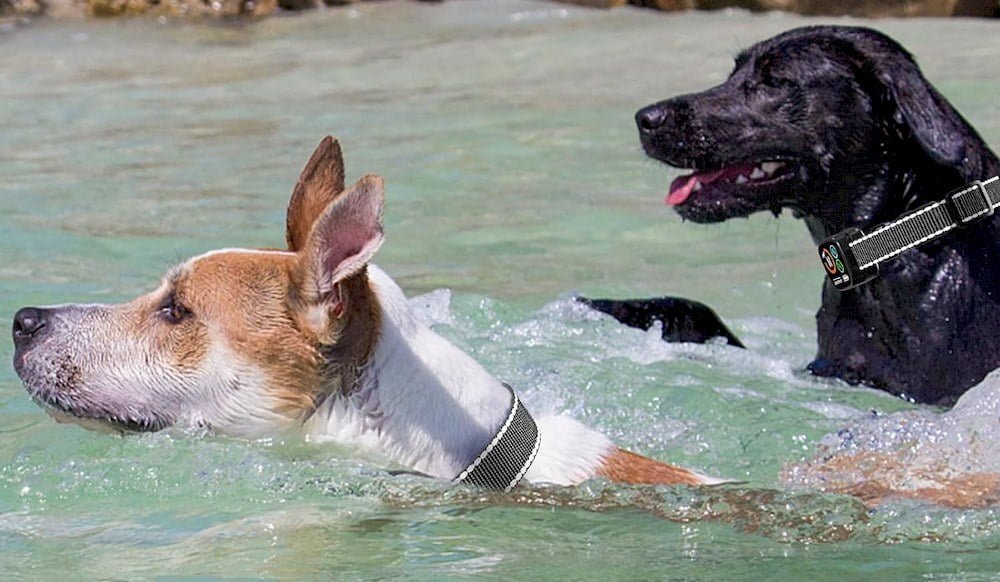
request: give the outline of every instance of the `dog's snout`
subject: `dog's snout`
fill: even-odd
[[[636,122],[640,132],[646,133],[654,131],[659,128],[665,123],[667,116],[666,108],[657,103],[640,109],[636,114]]]
[[[49,313],[48,310],[32,307],[21,308],[15,315],[13,323],[13,337],[16,344],[22,344],[29,341],[39,334],[43,328],[47,325]]]

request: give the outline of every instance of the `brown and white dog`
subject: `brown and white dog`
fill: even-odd
[[[190,259],[168,272],[156,290],[120,305],[68,305],[20,309],[14,319],[15,369],[33,398],[55,417],[91,427],[131,431],[155,431],[171,427],[191,428],[253,439],[295,429],[312,442],[338,442],[387,463],[443,479],[453,479],[484,450],[508,416],[511,396],[507,388],[470,357],[415,319],[401,290],[386,273],[369,262],[382,243],[383,184],[381,178],[370,174],[345,190],[342,157],[338,142],[327,136],[308,161],[293,192],[287,212],[287,250],[220,249]],[[537,419],[541,447],[524,477],[527,482],[572,485],[596,476],[620,482],[693,485],[719,482],[686,469],[655,461],[616,447],[607,437],[568,417],[557,415]]]

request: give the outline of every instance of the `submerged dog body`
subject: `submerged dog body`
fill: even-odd
[[[154,431],[177,425],[252,439],[297,430],[313,441],[331,441],[377,456],[386,463],[444,479],[454,479],[492,442],[511,411],[511,391],[474,360],[415,319],[401,290],[384,271],[368,263],[382,243],[381,213],[383,198],[381,178],[369,175],[345,190],[339,145],[327,137],[304,169],[289,204],[286,236],[289,250],[221,249],[190,259],[169,272],[157,290],[122,305],[69,305],[19,310],[14,320],[15,368],[33,398],[58,419],[126,431]],[[567,416],[539,417],[540,447],[524,477],[527,481],[568,485],[598,476],[625,482],[695,484],[714,482],[698,474],[621,450],[606,437]]]
[[[666,200],[682,217],[697,222],[717,222],[763,210],[778,213],[785,207],[804,220],[815,242],[849,227],[868,229],[921,205],[942,199],[947,193],[972,181],[1000,173],[1000,163],[977,133],[925,79],[913,59],[899,44],[873,30],[849,27],[818,26],[792,30],[755,45],[737,56],[735,69],[724,83],[701,93],[680,96],[645,107],[635,115],[646,155],[672,166],[694,170],[674,181]],[[1000,364],[1000,217],[995,217],[903,254],[884,265],[880,276],[869,284],[841,293],[826,280],[817,317],[818,354],[809,367],[813,373],[865,384],[927,403],[949,404]]]

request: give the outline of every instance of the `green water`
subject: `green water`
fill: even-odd
[[[685,225],[661,203],[672,172],[643,159],[631,118],[638,106],[722,81],[737,49],[793,26],[820,21],[787,16],[734,13],[667,15],[642,10],[590,11],[542,2],[452,1],[439,5],[387,2],[252,23],[160,23],[154,20],[37,22],[0,31],[0,321],[28,304],[119,301],[152,288],[163,270],[183,257],[221,246],[278,246],[283,240],[284,204],[300,168],[323,134],[336,134],[346,151],[349,179],[374,171],[387,178],[387,239],[377,261],[412,295],[428,293],[414,303],[440,330],[521,391],[535,411],[567,410],[633,449],[744,482],[715,491],[613,487],[597,482],[571,490],[529,490],[510,496],[483,496],[383,470],[300,442],[253,442],[156,434],[121,439],[55,423],[29,400],[9,364],[13,347],[6,332],[0,339],[0,459],[0,570],[4,579],[211,577],[295,579],[471,577],[581,579],[917,579],[998,580],[1000,567],[1000,511],[959,511],[900,501],[869,511],[853,499],[782,486],[778,472],[788,463],[810,458],[820,438],[873,408],[886,413],[914,407],[879,393],[811,379],[801,371],[813,352],[821,272],[801,222],[764,216],[713,226]],[[1000,44],[995,21],[869,21],[915,52],[926,73],[995,148],[1000,147]],[[566,299],[572,292],[620,296],[679,294],[715,306],[752,349],[670,344],[582,311]]]

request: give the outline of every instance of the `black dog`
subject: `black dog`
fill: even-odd
[[[644,108],[635,115],[646,154],[669,165],[694,170],[671,184],[668,201],[682,217],[697,222],[716,222],[764,210],[778,213],[785,207],[804,220],[815,242],[848,227],[869,228],[925,203],[942,199],[948,192],[971,181],[998,175],[1000,163],[977,133],[925,79],[912,58],[898,43],[875,31],[863,28],[818,26],[792,30],[758,44],[740,54],[729,80],[705,92],[677,97]],[[1000,222],[994,218],[960,230],[938,241],[907,252],[882,267],[882,275],[868,285],[842,293],[826,281],[817,318],[819,353],[808,368],[815,374],[866,384],[925,403],[949,404],[1000,364]],[[630,322],[627,306],[609,305],[604,311]]]

